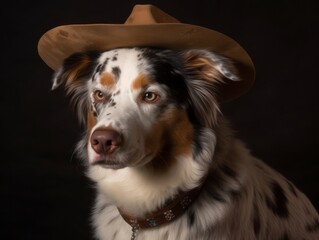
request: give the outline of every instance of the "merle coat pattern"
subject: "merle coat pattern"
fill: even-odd
[[[177,240],[240,239],[309,239],[319,239],[319,216],[306,196],[284,177],[261,161],[252,156],[243,143],[234,136],[228,123],[219,110],[218,89],[226,80],[240,81],[236,75],[236,70],[231,61],[217,54],[204,50],[177,51],[165,49],[143,48],[124,48],[100,52],[87,52],[74,54],[65,60],[63,65],[54,75],[53,89],[64,83],[77,108],[79,120],[85,125],[84,134],[76,149],[77,153],[87,167],[87,176],[96,183],[97,196],[92,216],[92,224],[95,230],[95,238],[103,240],[129,240],[132,234],[131,227],[122,219],[118,207],[133,215],[140,216],[159,208],[179,191],[186,191],[202,185],[199,196],[187,209],[182,216],[167,224],[150,229],[140,230],[136,236],[138,240],[161,239]]]

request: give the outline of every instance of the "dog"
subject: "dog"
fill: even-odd
[[[204,49],[177,50],[145,47],[120,48],[99,52],[86,52],[76,53],[64,60],[63,66],[56,71],[53,78],[53,89],[65,84],[67,94],[71,95],[77,110],[79,120],[85,127],[84,134],[76,148],[76,152],[86,166],[88,176],[96,185],[97,196],[92,215],[92,223],[96,238],[101,240],[150,239],[181,240],[210,240],[291,239],[319,239],[319,216],[309,199],[283,176],[252,155],[243,142],[236,138],[227,119],[222,115],[217,98],[219,85],[227,79],[233,81],[241,81],[232,61],[224,56]]]

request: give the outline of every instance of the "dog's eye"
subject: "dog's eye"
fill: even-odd
[[[96,101],[100,102],[104,100],[105,99],[105,95],[102,91],[98,90],[96,90],[93,92],[93,96]]]
[[[152,103],[156,102],[159,98],[159,95],[155,94],[157,93],[151,92],[146,92],[145,94],[144,92],[143,101],[144,101],[148,103]]]

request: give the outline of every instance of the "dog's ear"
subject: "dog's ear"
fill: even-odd
[[[97,65],[97,60],[100,54],[95,52],[88,52],[84,53],[76,53],[65,59],[63,65],[55,72],[53,80],[52,91],[64,83],[66,88],[68,95],[72,95],[71,102],[76,111],[78,116],[78,120],[82,123],[86,123],[86,114],[88,107],[88,89],[87,84],[89,80],[91,80]]]
[[[82,82],[90,79],[96,66],[96,60],[99,54],[95,52],[85,52],[81,53],[75,53],[70,56],[64,60],[63,65],[54,73],[52,89],[53,91],[55,89],[64,83],[67,89],[72,89],[79,85],[81,81]]]
[[[219,111],[218,102],[218,88],[224,83],[226,79],[233,81],[240,81],[236,69],[230,60],[224,57],[205,50],[188,50],[183,52],[185,71],[186,69],[188,91],[190,98],[190,103],[193,109],[194,113],[200,121],[203,126],[212,127],[216,122]]]

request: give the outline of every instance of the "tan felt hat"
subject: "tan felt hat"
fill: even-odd
[[[241,81],[227,81],[220,89],[219,100],[225,102],[233,99],[245,93],[253,84],[255,77],[255,71],[253,63],[246,51],[235,41],[229,37],[217,31],[199,26],[182,23],[153,5],[135,5],[130,15],[124,24],[84,24],[64,25],[56,27],[46,32],[40,39],[38,43],[38,51],[40,56],[47,65],[55,71],[62,65],[64,59],[76,52],[95,50],[99,50],[103,51],[121,47],[157,47],[174,49],[178,50],[195,49],[205,49],[210,50],[225,56],[233,60],[238,70]]]

